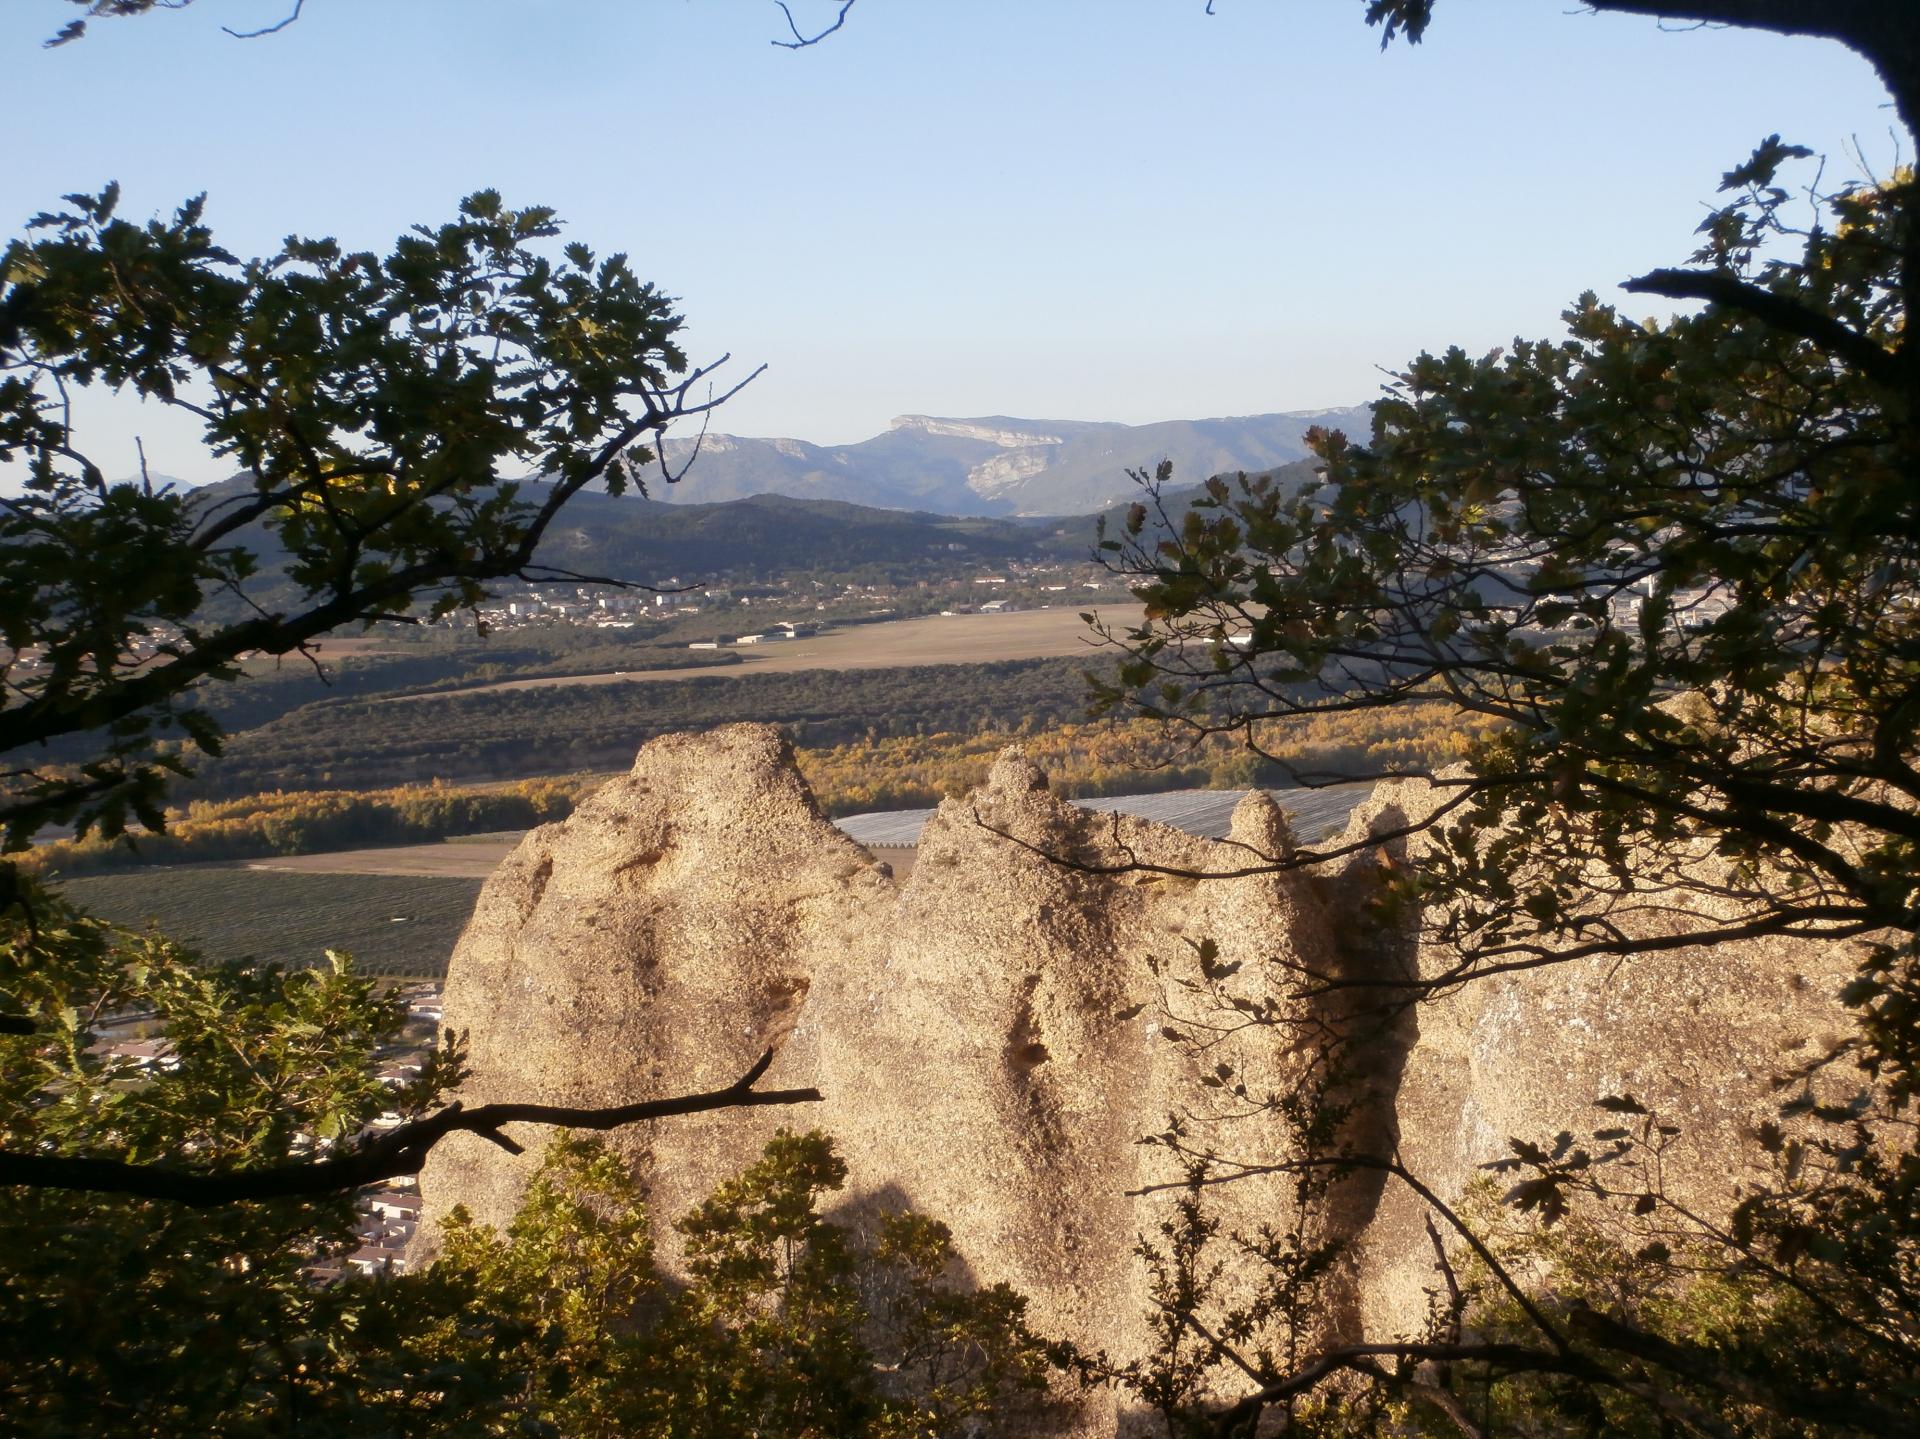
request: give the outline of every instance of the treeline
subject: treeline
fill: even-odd
[[[980,785],[998,752],[1015,742],[1051,777],[1055,791],[1075,798],[1181,789],[1289,788],[1294,784],[1293,771],[1313,778],[1358,777],[1389,771],[1434,768],[1459,759],[1473,739],[1489,731],[1487,719],[1437,703],[1395,710],[1333,713],[1275,722],[1261,738],[1262,745],[1286,764],[1276,764],[1248,750],[1236,736],[1218,735],[1202,739],[1153,721],[980,729],[971,733],[882,738],[800,752],[801,768],[824,807],[832,814],[930,806]]]
[[[874,739],[1039,728],[1083,719],[1087,701],[1084,660],[1046,659],[983,664],[691,677],[680,680],[461,692],[414,700],[362,701],[339,699],[308,705],[230,739],[223,757],[201,763],[188,794],[209,799],[278,790],[381,788],[433,780],[495,780],[626,767],[640,743],[662,734],[748,720],[781,724],[800,746],[819,748]]]
[[[583,793],[600,783],[599,777],[574,776],[479,788],[422,785],[367,791],[269,792],[218,803],[198,801],[170,812],[166,832],[137,834],[133,840],[65,839],[40,844],[20,858],[39,870],[67,876],[147,865],[241,860],[354,848],[414,844],[471,834],[521,830],[567,816]]]
[[[1289,773],[1222,735],[1196,743],[1150,720],[1116,724],[1029,725],[884,738],[874,734],[849,744],[798,750],[798,764],[828,814],[930,806],[982,783],[995,756],[1009,743],[1020,743],[1066,796],[1093,796],[1190,788],[1287,788]],[[68,876],[150,864],[225,861],[361,847],[421,843],[478,833],[517,830],[563,818],[606,775],[578,774],[481,788],[433,784],[368,791],[279,791],[220,802],[199,801],[171,813],[166,833],[138,836],[137,846],[96,839],[47,842],[30,853],[34,866]],[[1399,710],[1334,714],[1295,720],[1266,738],[1271,747],[1301,771],[1356,777],[1389,769],[1434,768],[1459,758],[1474,737],[1487,732],[1486,720],[1436,704]]]

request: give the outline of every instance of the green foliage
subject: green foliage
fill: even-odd
[[[1781,1113],[1761,1122],[1729,1216],[1684,1206],[1665,1183],[1676,1129],[1619,1095],[1590,1138],[1514,1139],[1500,1253],[1480,1252],[1476,1284],[1441,1306],[1429,1344],[1333,1355],[1317,1375],[1256,1366],[1274,1394],[1304,1394],[1336,1372],[1394,1410],[1403,1432],[1566,1433],[1878,1434],[1910,1427],[1920,1355],[1920,1174],[1910,1118],[1920,1061],[1920,410],[1907,320],[1916,191],[1913,175],[1798,200],[1779,175],[1807,153],[1772,137],[1724,179],[1732,200],[1703,223],[1693,271],[1658,271],[1627,288],[1709,303],[1671,321],[1635,321],[1585,295],[1566,315],[1569,336],[1472,357],[1458,350],[1416,358],[1376,408],[1369,439],[1314,435],[1322,483],[1292,490],[1260,478],[1209,482],[1204,498],[1176,516],[1158,504],[1165,470],[1103,546],[1148,606],[1102,702],[1200,735],[1237,734],[1274,763],[1289,763],[1291,729],[1326,716],[1445,700],[1491,720],[1456,767],[1390,765],[1434,780],[1439,802],[1412,864],[1382,869],[1380,915],[1450,959],[1401,993],[1403,1002],[1504,971],[1567,959],[1774,936],[1859,941],[1855,1033],[1784,1084]],[[1379,5],[1373,17],[1418,33],[1426,7]],[[1423,1351],[1460,1360],[1438,1379]]]
[[[0,1008],[34,1021],[33,1034],[0,1036],[0,1150],[19,1153],[254,1167],[342,1151],[381,1112],[420,1113],[460,1076],[458,1049],[443,1050],[416,1081],[394,1090],[376,1080],[374,1055],[398,1035],[405,1013],[339,955],[331,966],[294,973],[207,965],[168,941],[104,926],[29,884],[0,944]],[[205,1208],[48,1189],[10,1188],[0,1209],[0,1398],[11,1434],[52,1436],[86,1432],[240,1435],[282,1431],[298,1417],[301,1379],[352,1316],[352,1292],[320,1289],[302,1271],[324,1252],[351,1245],[353,1196]],[[127,1016],[143,1016],[139,1031],[165,1034],[172,1060],[151,1069],[108,1053],[101,1040],[106,1025]]]
[[[843,1184],[845,1169],[824,1135],[779,1132],[757,1161],[678,1221],[686,1278],[676,1283],[659,1269],[649,1218],[627,1167],[598,1142],[560,1135],[550,1145],[518,1216],[503,1236],[457,1212],[444,1229],[442,1258],[427,1274],[398,1282],[438,1314],[406,1342],[420,1371],[498,1369],[505,1401],[470,1432],[654,1436],[939,1436],[991,1432],[1035,1407],[1045,1386],[1041,1348],[1024,1324],[1024,1301],[1001,1285],[970,1293],[947,1280],[953,1257],[945,1227],[912,1213],[887,1216],[871,1245],[820,1215],[820,1205]]]
[[[1877,367],[1847,363],[1846,345],[1781,335],[1771,305],[1834,327],[1886,360],[1902,326],[1896,264],[1914,182],[1840,192],[1791,260],[1765,250],[1784,222],[1773,168],[1796,152],[1772,142],[1727,179],[1740,197],[1708,221],[1700,261],[1758,294],[1663,323],[1630,321],[1587,296],[1567,316],[1572,336],[1474,359],[1458,351],[1416,359],[1377,410],[1370,444],[1319,435],[1325,484],[1302,493],[1216,480],[1176,533],[1107,542],[1150,606],[1130,669],[1104,698],[1208,732],[1250,732],[1276,747],[1289,717],[1446,697],[1505,725],[1475,747],[1430,860],[1407,883],[1444,908],[1472,969],[1526,954],[1608,944],[1637,903],[1629,886],[1592,877],[1638,875],[1739,914],[1727,930],[1848,937],[1884,928],[1913,932],[1920,859],[1916,625],[1920,567],[1910,408]],[[1881,1068],[1906,1083],[1915,1063],[1911,948],[1883,948],[1857,988]],[[1239,631],[1245,646],[1204,643]]]
[[[5,1058],[0,1114],[7,1146],[178,1160],[262,1164],[285,1160],[317,1139],[323,1146],[346,1142],[385,1107],[420,1108],[456,1075],[439,1064],[420,1090],[390,1091],[373,1077],[369,1055],[398,1036],[405,1010],[357,972],[348,956],[335,953],[329,966],[296,971],[209,965],[163,938],[121,930],[81,915],[50,894],[29,885],[25,902],[7,919],[0,959],[0,1006],[34,1024],[34,1033],[0,1038]],[[102,1056],[98,1044],[101,1024],[130,1013],[164,1033],[174,1062],[142,1078],[129,1062]]]
[[[1910,930],[1920,834],[1910,816],[1916,794],[1914,487],[1906,400],[1813,340],[1789,340],[1745,306],[1721,303],[1663,325],[1631,322],[1588,297],[1567,315],[1573,338],[1481,357],[1422,355],[1376,412],[1371,445],[1319,435],[1326,484],[1303,495],[1218,480],[1175,537],[1110,543],[1140,581],[1154,619],[1135,636],[1140,677],[1107,698],[1214,730],[1443,694],[1508,725],[1473,750],[1476,772],[1420,886],[1449,905],[1482,958],[1515,953],[1536,939],[1597,939],[1612,888],[1554,882],[1587,864],[1686,884],[1685,855],[1701,844],[1721,863],[1716,880],[1765,931],[1848,936],[1883,926]],[[1727,180],[1744,196],[1709,220],[1702,257],[1728,278],[1759,272],[1758,292],[1886,350],[1902,323],[1895,278],[1913,181],[1834,195],[1830,228],[1810,232],[1798,259],[1758,259],[1787,199],[1771,172],[1792,151],[1773,142]],[[1859,999],[1896,1004],[1908,971],[1889,960]],[[1198,686],[1237,695],[1222,713],[1194,714],[1186,701]],[[1908,1052],[1887,1033],[1885,1061],[1905,1069]],[[1246,647],[1218,644],[1231,625],[1251,633]]]
[[[353,1195],[205,1208],[46,1189],[9,1189],[0,1216],[0,1389],[10,1433],[136,1432],[157,1435],[358,1434],[935,1436],[985,1432],[1037,1402],[1045,1383],[1041,1346],[1025,1328],[1024,1301],[1001,1285],[973,1292],[951,1279],[954,1258],[944,1226],[912,1214],[885,1217],[870,1243],[819,1214],[846,1172],[824,1136],[780,1133],[759,1160],[680,1222],[688,1281],[670,1280],[657,1265],[651,1226],[628,1167],[597,1142],[558,1136],[505,1236],[456,1216],[443,1234],[444,1259],[420,1275],[315,1283],[307,1266],[352,1244]],[[398,1037],[405,1012],[339,955],[329,967],[297,972],[209,965],[166,941],[105,926],[31,886],[32,925],[10,922],[0,960],[0,1005],[37,1023],[33,1035],[0,1036],[0,1150],[250,1168],[350,1149],[378,1114],[420,1115],[462,1077],[458,1044],[437,1051],[418,1078],[395,1087],[375,1077],[377,1056]],[[100,1031],[127,1014],[167,1041],[169,1060],[152,1067],[107,1052]]]
[[[87,32],[88,20],[98,18],[124,18],[146,14],[155,9],[183,9],[193,0],[67,0],[71,4],[83,8],[85,18],[70,20],[44,43],[49,48],[61,46],[83,38]]]
[[[1569,1418],[1601,1402],[1619,1433],[1660,1434],[1672,1411],[1658,1399],[1676,1376],[1691,1403],[1755,1435],[1884,1432],[1920,1407],[1913,1328],[1920,1315],[1920,1159],[1903,1132],[1882,1122],[1869,1091],[1842,1088],[1830,1074],[1803,1073],[1780,1117],[1756,1125],[1757,1155],[1739,1201],[1722,1221],[1702,1215],[1669,1189],[1680,1129],[1628,1096],[1604,1096],[1596,1106],[1610,1118],[1581,1141],[1565,1131],[1547,1145],[1516,1138],[1510,1157],[1485,1167],[1518,1180],[1504,1195],[1483,1188],[1472,1207],[1501,1263],[1529,1273],[1580,1333],[1639,1381],[1592,1392],[1539,1383],[1476,1375],[1492,1399],[1523,1412]],[[1475,1326],[1522,1336],[1527,1323],[1481,1265],[1470,1276]]]
[[[1383,48],[1401,35],[1414,45],[1421,41],[1432,18],[1433,0],[1367,0],[1366,23],[1381,27]]]
[[[560,227],[549,209],[510,210],[492,191],[469,196],[453,223],[404,234],[386,257],[295,236],[277,255],[244,263],[215,245],[199,199],[142,226],[117,218],[117,185],[35,218],[0,260],[0,466],[20,465],[20,494],[0,507],[0,670],[10,694],[0,718],[0,752],[89,732],[99,738],[75,773],[12,772],[0,800],[8,849],[22,848],[39,825],[62,819],[116,833],[132,818],[159,828],[158,795],[192,750],[218,752],[220,729],[205,710],[177,702],[203,680],[233,678],[245,653],[285,654],[330,629],[476,605],[491,579],[540,576],[533,555],[547,524],[577,492],[598,480],[617,497],[650,456],[637,442],[688,408],[677,315],[619,254],[602,259],[575,242],[557,260],[544,252]],[[185,409],[202,422],[206,444],[246,478],[211,501],[139,481],[109,482],[69,425],[68,395],[96,385]],[[249,590],[269,549],[292,592],[263,606]],[[502,467],[546,477],[536,493],[499,477]],[[239,618],[220,620],[209,602],[224,595]]]

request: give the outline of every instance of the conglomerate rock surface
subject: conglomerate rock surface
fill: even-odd
[[[1601,1096],[1630,1096],[1677,1132],[1668,1137],[1659,1179],[1670,1198],[1705,1216],[1724,1217],[1756,1178],[1753,1127],[1779,1111],[1774,1079],[1832,1052],[1854,1029],[1838,991],[1856,974],[1861,952],[1850,943],[1773,937],[1636,954],[1569,958],[1440,990],[1409,1010],[1379,1124],[1392,1135],[1400,1162],[1454,1204],[1491,1162],[1511,1155],[1510,1139],[1528,1139],[1550,1150],[1562,1130],[1582,1141],[1620,1118],[1595,1107]],[[1436,1278],[1425,1204],[1403,1185],[1389,1185],[1357,1245],[1358,1286],[1369,1330],[1382,1335],[1417,1328]],[[1622,933],[1638,938],[1680,939],[1739,918],[1730,893],[1714,883],[1725,866],[1703,849],[1687,863],[1688,886],[1626,896],[1611,918]],[[1344,846],[1374,835],[1393,836],[1432,813],[1446,792],[1421,780],[1383,784],[1350,816]],[[1435,939],[1429,915],[1399,936],[1376,939],[1372,961],[1376,973],[1431,979],[1459,963],[1460,951]],[[1358,852],[1325,884],[1351,903],[1365,888],[1364,868],[1375,862],[1419,865],[1430,836],[1422,834]]]
[[[1309,1037],[1353,1022],[1335,1000],[1280,1027],[1240,1022],[1305,974],[1363,979],[1384,965],[1433,974],[1446,962],[1415,937],[1385,945],[1361,915],[1368,868],[1396,847],[1370,841],[1431,800],[1411,786],[1384,789],[1352,819],[1342,873],[1248,873],[1291,847],[1284,815],[1262,794],[1242,802],[1228,841],[1199,839],[1144,819],[1087,812],[1057,799],[1017,749],[1001,755],[985,787],[940,806],[902,883],[821,816],[776,730],[744,725],[655,741],[568,820],[533,831],[487,883],[448,972],[446,1022],[470,1033],[469,1104],[508,1099],[604,1106],[725,1085],[770,1046],[779,1051],[766,1086],[817,1085],[825,1102],[797,1109],[725,1111],[615,1131],[662,1217],[677,1215],[749,1160],[777,1126],[822,1127],[848,1162],[847,1218],[908,1207],[944,1220],[973,1279],[1009,1282],[1029,1296],[1036,1329],[1121,1358],[1146,1346],[1147,1274],[1133,1247],[1167,1215],[1179,1169],[1165,1149],[1137,1143],[1177,1114],[1208,1125],[1239,1083],[1256,1096],[1292,1087],[1314,1063]],[[1344,1141],[1399,1156],[1443,1198],[1456,1200],[1512,1134],[1535,1137],[1582,1120],[1597,1095],[1628,1091],[1676,1116],[1719,1190],[1781,1050],[1818,1045],[1839,1023],[1834,955],[1745,946],[1704,963],[1693,950],[1632,966],[1590,960],[1471,985],[1372,1034],[1361,1053],[1360,1097]],[[1380,1337],[1419,1329],[1435,1274],[1422,1212],[1405,1190],[1366,1176],[1334,1189],[1323,1224],[1357,1242],[1322,1321],[1336,1333]],[[543,1139],[530,1130],[519,1158],[470,1135],[437,1146],[422,1178],[426,1238],[455,1203],[496,1225],[508,1222]],[[1212,1190],[1226,1229],[1290,1220],[1291,1183],[1274,1175]],[[1259,1165],[1297,1152],[1282,1120],[1259,1114],[1218,1130],[1238,1160]],[[1102,1392],[1082,1404],[1074,1431],[1107,1435],[1134,1427]],[[1255,1280],[1230,1268],[1229,1292]]]

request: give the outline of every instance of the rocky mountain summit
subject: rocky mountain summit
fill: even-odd
[[[959,419],[914,414],[896,417],[885,433],[851,445],[819,445],[800,440],[707,435],[695,457],[693,439],[666,441],[666,455],[675,471],[692,461],[685,477],[676,486],[659,488],[659,497],[674,503],[706,503],[769,494],[956,515],[993,516],[1069,515],[1093,511],[1134,493],[1126,472],[1171,459],[1181,482],[1197,482],[1219,473],[1266,470],[1307,457],[1304,434],[1315,425],[1368,434],[1371,408],[1359,407],[1128,425],[1106,422],[1037,420],[1000,416]]]
[[[1457,1201],[1515,1136],[1541,1138],[1588,1121],[1596,1096],[1630,1092],[1680,1125],[1670,1169],[1706,1212],[1731,1202],[1742,1129],[1766,1104],[1767,1075],[1845,1032],[1835,992],[1852,963],[1840,946],[1782,943],[1563,964],[1479,981],[1380,1023],[1377,990],[1344,988],[1306,1005],[1292,997],[1302,973],[1377,981],[1440,973],[1448,956],[1416,931],[1383,931],[1366,903],[1376,866],[1419,862],[1392,834],[1434,802],[1425,784],[1383,785],[1330,846],[1348,856],[1313,872],[1246,872],[1292,852],[1284,813],[1257,791],[1242,802],[1224,842],[1066,804],[1016,748],[1003,753],[982,789],[942,804],[903,883],[821,816],[777,731],[759,725],[656,740],[568,820],[533,831],[487,883],[448,973],[446,1022],[470,1033],[473,1076],[461,1097],[605,1105],[728,1084],[768,1047],[778,1050],[769,1085],[818,1085],[826,1102],[799,1110],[722,1112],[617,1132],[661,1213],[681,1213],[784,1125],[827,1129],[848,1161],[847,1216],[855,1222],[904,1205],[947,1221],[972,1278],[1010,1282],[1029,1296],[1037,1329],[1121,1357],[1146,1350],[1149,1277],[1133,1246],[1168,1216],[1180,1168],[1169,1153],[1137,1141],[1185,1115],[1253,1166],[1289,1159],[1297,1141],[1273,1114],[1226,1119],[1205,1081],[1224,1063],[1254,1094],[1289,1089],[1313,1070],[1311,1035],[1364,1034],[1345,1146],[1395,1156],[1444,1200]],[[1331,1336],[1379,1337],[1420,1331],[1437,1277],[1423,1206],[1403,1184],[1366,1174],[1339,1184],[1308,1228],[1354,1241],[1321,1321]],[[522,1157],[461,1134],[436,1147],[422,1180],[427,1232],[457,1203],[496,1225],[508,1221],[544,1136],[528,1131]],[[1210,1190],[1226,1229],[1290,1220],[1291,1184],[1272,1174]],[[1132,1434],[1140,1421],[1103,1390],[1078,1401],[1073,1433]],[[1297,1025],[1246,1025],[1233,1018],[1288,1004]],[[1211,1025],[1220,1033],[1203,1052],[1190,1033]]]

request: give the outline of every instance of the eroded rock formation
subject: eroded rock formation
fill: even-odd
[[[1292,1086],[1313,1062],[1312,1035],[1352,1021],[1335,998],[1291,1028],[1232,1026],[1302,971],[1352,977],[1386,962],[1434,973],[1445,956],[1392,952],[1359,916],[1371,845],[1337,875],[1242,873],[1291,845],[1283,813],[1258,793],[1241,804],[1230,840],[1203,840],[1139,818],[1090,813],[1056,799],[1018,750],[1002,755],[983,789],[941,805],[902,884],[821,816],[775,730],[740,726],[655,741],[567,821],[534,831],[486,885],[448,973],[447,1023],[469,1031],[474,1074],[462,1097],[609,1104],[724,1084],[776,1046],[770,1085],[818,1085],[826,1102],[800,1111],[727,1112],[623,1130],[612,1138],[639,1169],[661,1214],[679,1214],[784,1124],[826,1128],[848,1159],[850,1215],[907,1205],[947,1221],[974,1276],[1020,1287],[1041,1330],[1123,1356],[1144,1346],[1147,1274],[1131,1250],[1167,1213],[1168,1194],[1137,1192],[1179,1177],[1170,1155],[1136,1141],[1239,1083],[1256,1095]],[[1474,985],[1368,1036],[1348,1141],[1399,1154],[1444,1197],[1457,1197],[1507,1138],[1577,1121],[1598,1094],[1628,1089],[1677,1115],[1719,1187],[1782,1044],[1816,1045],[1838,1025],[1835,955],[1767,950],[1701,960],[1693,951],[1624,968],[1599,960]],[[1404,1191],[1363,1175],[1335,1193],[1330,1221],[1360,1241],[1326,1324],[1349,1334],[1406,1332],[1424,1320],[1432,1253],[1418,1209]],[[523,1158],[463,1135],[438,1146],[423,1178],[425,1233],[456,1203],[504,1225],[538,1153],[539,1133]],[[1267,1177],[1215,1190],[1228,1227],[1288,1218],[1289,1182]],[[1235,1157],[1257,1164],[1293,1154],[1287,1126],[1271,1116],[1238,1121],[1230,1134]],[[1406,789],[1382,793],[1356,814],[1346,838],[1361,842],[1425,800]],[[1220,1028],[1204,1054],[1162,1032],[1194,1021]],[[1097,1396],[1080,1420],[1085,1433],[1114,1433],[1119,1417]],[[1203,974],[1199,942],[1218,946]]]
[[[1778,1109],[1774,1078],[1834,1050],[1854,1026],[1837,993],[1857,971],[1861,953],[1848,943],[1774,937],[1621,957],[1602,955],[1484,978],[1425,1000],[1415,1008],[1382,1119],[1404,1164],[1453,1204],[1516,1137],[1551,1144],[1563,1129],[1585,1142],[1592,1129],[1619,1122],[1593,1105],[1600,1096],[1631,1096],[1675,1127],[1662,1174],[1669,1195],[1700,1214],[1723,1217],[1756,1178],[1752,1126]],[[1403,1186],[1389,1185],[1360,1237],[1357,1282],[1370,1330],[1383,1335],[1417,1326],[1435,1275],[1423,1204]],[[1616,922],[1628,935],[1672,937],[1734,919],[1736,911],[1705,882],[1697,892],[1663,891],[1627,907]],[[1397,831],[1433,812],[1437,791],[1422,781],[1383,785],[1351,817],[1344,841]],[[1385,969],[1431,979],[1458,962],[1458,951],[1407,936],[1373,957]],[[1351,898],[1364,890],[1367,854],[1327,884]],[[1419,863],[1421,843],[1395,840],[1378,852],[1390,863]],[[1709,882],[1720,863],[1704,850],[1692,860],[1695,879]]]

